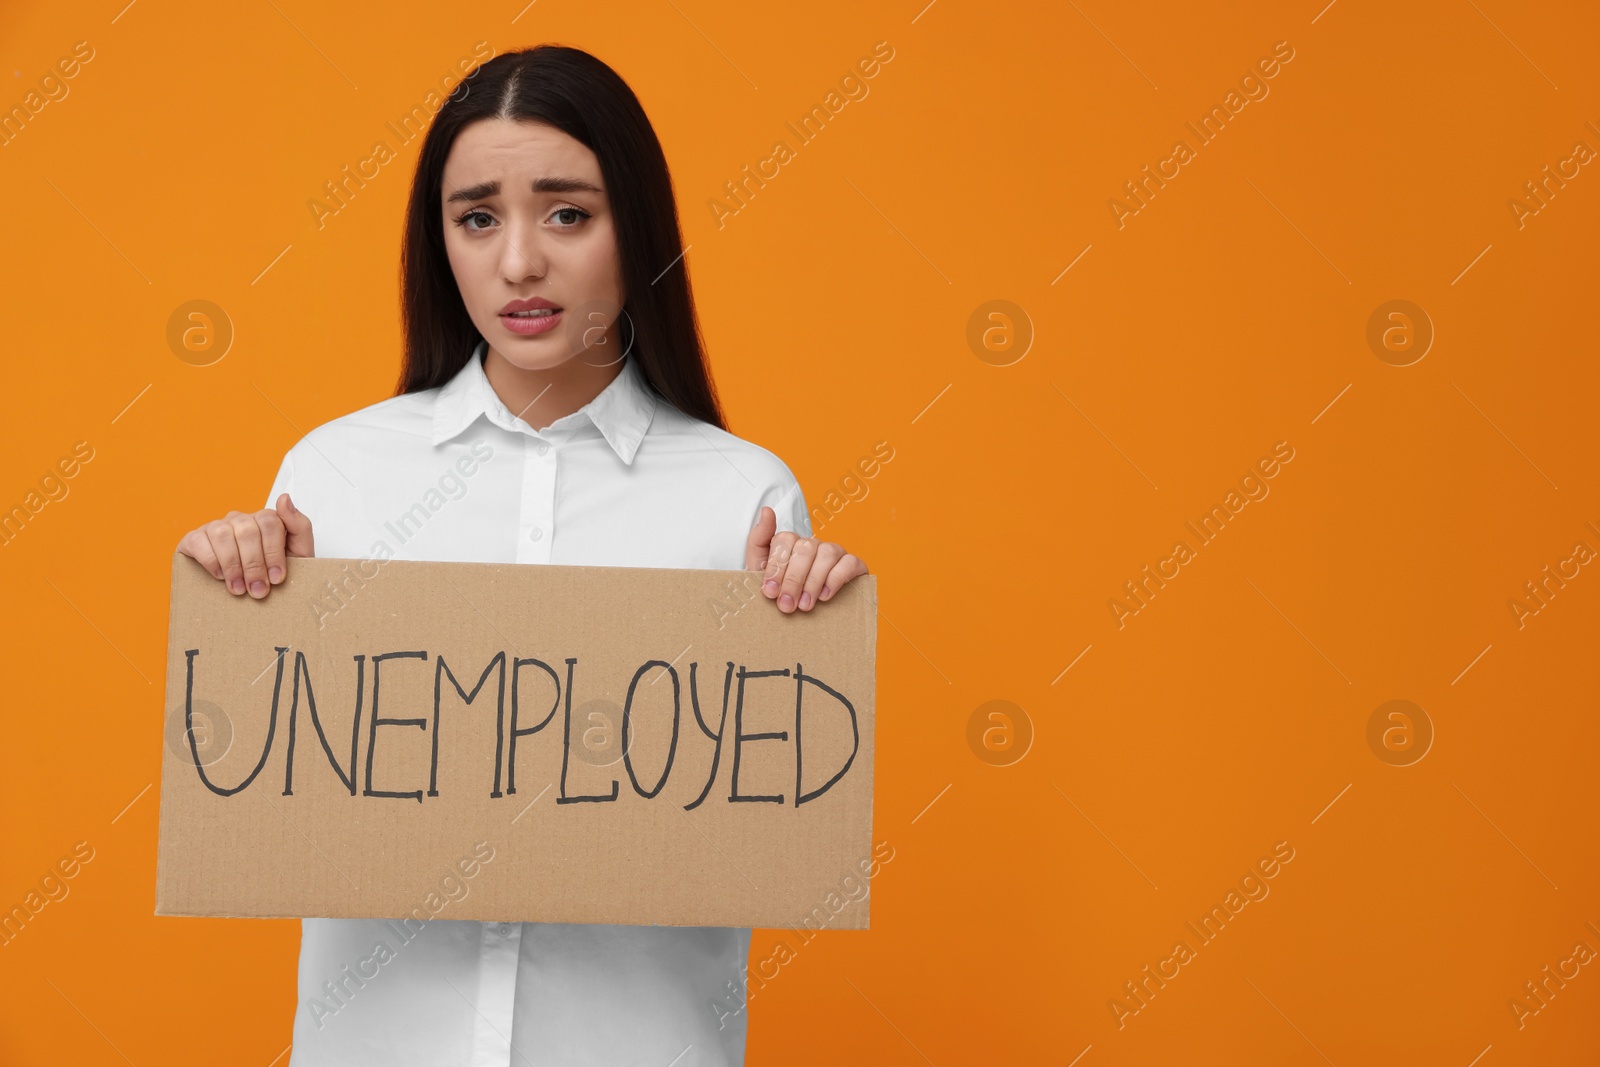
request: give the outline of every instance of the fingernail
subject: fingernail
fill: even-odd
[[[787,611],[793,608],[794,604],[793,597],[789,594],[785,593],[779,599],[779,605],[781,609]]]
[[[258,598],[264,596],[267,591],[267,584],[259,579],[250,581],[250,591],[252,595]]]
[[[235,578],[230,580],[229,587],[232,593],[237,594],[242,594],[245,590],[244,583],[241,578]]]
[[[281,580],[284,572],[282,567],[274,565],[269,568],[269,579],[275,584]]]
[[[831,587],[825,585],[821,591],[820,597],[822,600],[826,600],[830,598],[832,594]]]
[[[813,605],[813,598],[810,591],[803,591],[801,596],[799,605],[802,610],[807,610]]]
[[[769,579],[764,584],[763,588],[764,592],[770,595],[775,595],[778,591],[778,584],[775,579]]]

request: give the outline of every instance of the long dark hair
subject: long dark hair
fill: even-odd
[[[620,76],[601,60],[577,48],[544,45],[502,54],[474,68],[441,107],[425,135],[409,198],[401,261],[402,302],[405,348],[397,395],[442,386],[464,367],[482,337],[470,318],[451,269],[444,242],[441,191],[445,162],[458,133],[474,121],[493,118],[542,122],[565,132],[596,154],[613,215],[626,299],[618,331],[632,323],[630,354],[654,391],[680,411],[726,430],[726,424],[705,359],[686,266],[677,209],[665,155],[638,99]]]

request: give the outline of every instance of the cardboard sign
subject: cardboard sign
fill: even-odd
[[[867,928],[868,902],[832,918],[823,904],[871,862],[877,578],[863,575],[811,611],[784,614],[759,591],[760,571],[384,561],[293,559],[286,579],[262,600],[232,595],[194,560],[174,553],[156,913],[166,915],[398,918],[418,914],[460,919],[799,928],[814,917],[835,928]]]

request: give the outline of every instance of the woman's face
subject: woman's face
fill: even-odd
[[[459,132],[444,166],[441,194],[446,249],[455,278],[471,320],[495,352],[514,365],[531,370],[553,369],[576,356],[598,366],[620,359],[616,321],[625,298],[614,226],[598,160],[591,150],[562,131],[545,124],[492,118],[476,121]],[[512,315],[518,301],[553,304],[554,312]]]

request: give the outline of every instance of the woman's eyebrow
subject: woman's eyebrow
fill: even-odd
[[[565,193],[578,192],[603,193],[602,189],[583,179],[568,177],[546,177],[535,180],[531,190],[537,193]],[[447,199],[447,203],[485,199],[500,193],[500,184],[496,179],[453,191]]]

